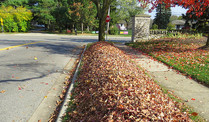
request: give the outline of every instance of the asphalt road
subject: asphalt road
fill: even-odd
[[[97,37],[87,36],[74,36],[58,35],[50,34],[30,33],[27,34],[0,34],[0,122],[21,122],[28,121],[48,93],[55,83],[57,79],[61,74],[65,73],[64,68],[73,58],[77,58],[80,53],[82,49],[82,46],[90,42],[97,42]],[[109,40],[117,42],[125,42],[130,41],[130,38],[112,37],[107,39]],[[11,49],[8,47],[12,47]]]

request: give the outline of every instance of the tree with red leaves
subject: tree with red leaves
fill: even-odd
[[[203,15],[207,10],[209,7],[209,0],[140,0],[138,1],[145,4],[142,6],[146,6],[148,4],[152,4],[152,8],[151,8],[150,12],[159,4],[165,3],[166,5],[166,7],[175,7],[176,5],[181,6],[188,9],[187,13],[189,13],[194,12],[192,13],[199,17],[203,16]],[[205,46],[207,48],[209,48],[209,32],[208,34],[208,38],[207,42]]]

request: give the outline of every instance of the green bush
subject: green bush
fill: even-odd
[[[158,30],[158,25],[156,24],[155,23],[152,27],[152,29],[156,30],[157,28]]]
[[[168,23],[167,28],[167,30],[170,30],[175,29],[175,25],[171,23]]]
[[[119,30],[115,25],[114,27],[110,29],[110,34],[113,35],[118,35],[119,34]]]

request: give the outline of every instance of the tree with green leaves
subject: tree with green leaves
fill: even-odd
[[[162,3],[160,3],[156,8],[156,14],[153,24],[157,24],[158,25],[158,29],[166,29],[169,22],[170,21],[171,11],[170,7],[166,7],[166,4]]]
[[[32,19],[32,12],[29,10],[23,7],[17,7],[15,10],[15,8],[11,6],[5,7],[6,6],[1,6],[0,11],[0,18],[4,19],[3,20],[4,26],[4,30],[10,32],[24,32],[28,31],[28,30],[30,27],[30,22]]]
[[[139,4],[138,0],[118,0],[117,2],[119,7],[118,12],[118,18],[120,18],[120,19],[125,21],[127,25],[127,27],[128,27],[131,17],[133,17],[138,14],[144,14],[144,8],[140,7]]]
[[[30,1],[28,0],[4,0],[6,1],[2,2],[2,5],[5,6],[11,6],[15,8],[21,6],[28,8],[29,6],[28,2]]]
[[[182,16],[179,16],[174,15],[170,16],[170,22],[172,22],[174,20],[182,20]]]
[[[68,5],[67,0],[56,0],[55,3],[56,1],[56,6],[54,10],[53,9],[52,14],[55,19],[55,24],[54,22],[55,29],[58,29],[60,33],[61,32],[65,29],[66,30],[67,30],[69,25],[70,25],[70,23],[71,17],[69,11],[70,11],[69,4]]]
[[[68,12],[70,13],[72,18],[71,21],[72,21],[74,25],[81,25],[81,28],[83,34],[84,26],[84,25],[89,26],[95,26],[96,18],[95,20],[96,14],[96,7],[91,0],[76,0],[70,4],[70,9],[72,9]]]
[[[37,20],[40,24],[44,24],[46,29],[51,30],[52,30],[56,19],[54,18],[53,13],[53,12],[57,6],[57,2],[56,2],[53,0],[37,0],[36,3],[36,4],[33,8],[34,15],[36,19],[36,22]]]

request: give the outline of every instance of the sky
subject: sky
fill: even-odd
[[[171,7],[171,9],[172,15],[181,16],[181,15],[186,13],[187,10],[181,7],[177,6],[175,7]],[[155,18],[156,10],[153,10],[152,13],[145,12],[147,13],[145,14],[151,15],[151,19],[154,19]]]

